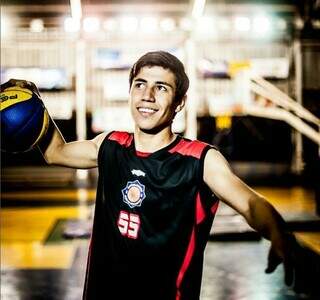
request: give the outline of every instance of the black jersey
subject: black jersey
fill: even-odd
[[[135,150],[133,135],[125,132],[111,132],[101,144],[98,157],[99,176],[94,221],[88,259],[84,295],[84,299],[135,299],[166,300],[199,299],[201,282],[204,250],[218,203],[217,199],[203,182],[204,157],[211,146],[198,141],[191,141],[179,136],[169,145],[151,154],[140,153]]]

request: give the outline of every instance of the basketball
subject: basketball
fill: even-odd
[[[27,89],[15,86],[6,89],[0,94],[1,106],[0,110],[1,112],[1,150],[3,151],[15,153],[28,151],[32,149],[46,132],[49,124],[49,116],[42,101],[38,95]]]

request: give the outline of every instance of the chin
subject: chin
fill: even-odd
[[[152,134],[156,134],[160,132],[164,129],[170,126],[171,126],[171,122],[170,124],[166,123],[159,124],[152,126],[153,125],[146,126],[138,125],[140,124],[136,123],[137,128],[141,131],[145,133]]]

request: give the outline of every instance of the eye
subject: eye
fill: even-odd
[[[140,82],[136,82],[134,86],[137,88],[141,88],[144,87],[144,83]]]
[[[167,88],[166,87],[162,85],[158,85],[157,87],[159,91],[163,91],[166,92],[167,90]]]

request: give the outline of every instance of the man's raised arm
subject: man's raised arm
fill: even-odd
[[[97,167],[98,163],[97,161],[99,148],[107,133],[102,133],[95,137],[94,139],[90,140],[77,141],[66,143],[61,133],[52,121],[53,124],[49,126],[54,126],[53,132],[50,138],[50,141],[47,146],[43,147],[40,141],[39,148],[45,159],[48,164],[58,165],[67,167],[84,169]]]
[[[107,133],[103,133],[91,140],[77,141],[66,143],[61,133],[52,118],[49,115],[48,126],[46,132],[37,143],[37,146],[48,164],[52,164],[74,168],[90,168],[97,167],[98,161],[97,163],[99,148]],[[10,79],[10,80],[2,84],[0,90],[4,91],[8,88],[16,86],[21,88],[25,88],[36,94],[41,101],[40,93],[35,84],[29,81],[18,79]]]

